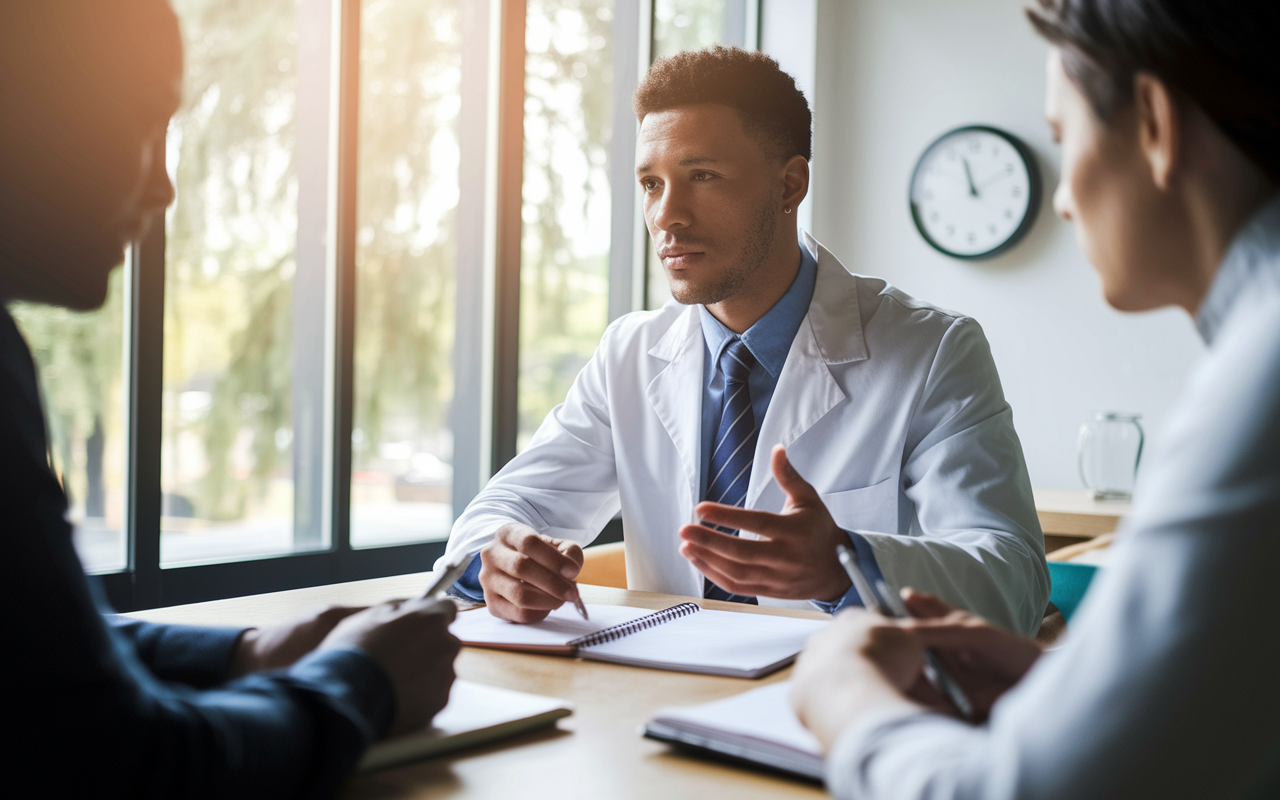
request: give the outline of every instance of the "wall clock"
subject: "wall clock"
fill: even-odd
[[[917,162],[910,184],[910,206],[915,225],[926,242],[944,254],[961,259],[989,258],[1007,250],[1020,240],[1034,224],[1041,200],[1041,180],[1035,156],[1021,140],[1011,134],[989,126],[965,126],[947,132],[928,146]]]

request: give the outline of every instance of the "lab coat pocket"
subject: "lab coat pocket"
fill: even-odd
[[[898,534],[898,493],[895,478],[888,478],[872,486],[821,495],[821,499],[838,525],[845,530],[860,530]]]

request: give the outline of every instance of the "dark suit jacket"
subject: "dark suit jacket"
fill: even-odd
[[[84,573],[73,548],[65,495],[48,465],[45,430],[32,358],[10,315],[0,307],[0,608],[4,614],[0,675],[0,719],[6,744],[0,747],[0,794],[13,797],[244,798],[324,797],[332,794],[366,749],[389,725],[395,709],[391,685],[383,670],[360,650],[342,650],[310,655],[290,669],[225,682],[239,630],[158,625],[103,616],[106,606]]]

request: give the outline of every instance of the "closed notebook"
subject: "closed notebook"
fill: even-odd
[[[572,714],[572,705],[562,700],[463,681],[456,681],[451,690],[448,704],[425,729],[386,740],[372,746],[358,766],[361,771],[378,769],[476,746],[552,725],[557,720]]]
[[[646,737],[761,765],[813,780],[823,780],[823,758],[819,742],[800,724],[789,703],[790,682],[780,682],[712,702],[689,707],[661,710],[644,728]]]
[[[683,603],[658,612],[624,606],[588,605],[590,620],[582,620],[569,605],[562,606],[541,622],[524,626],[503,621],[481,609],[460,613],[450,630],[466,645],[558,655],[576,655],[582,658],[636,666],[748,678],[760,677],[789,664],[803,647],[808,637],[828,624],[825,620],[706,610],[693,603]]]

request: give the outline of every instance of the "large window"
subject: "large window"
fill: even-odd
[[[178,198],[113,279],[108,303],[90,315],[15,303],[13,310],[38,362],[49,424],[51,462],[67,489],[81,559],[122,610],[429,569],[453,521],[492,473],[524,444],[588,361],[609,319],[645,305],[645,281],[665,287],[661,274],[648,276],[632,168],[635,128],[629,98],[642,67],[658,56],[719,41],[742,43],[750,0],[172,0],[186,43],[183,103],[170,128],[168,162]]]
[[[351,487],[351,542],[356,548],[446,538],[454,517],[452,503],[454,438],[449,416],[455,398],[452,364],[455,324],[456,211],[459,197],[459,122],[461,74],[461,0],[365,0],[361,28],[361,79],[356,299],[355,392]]]
[[[614,101],[612,47],[614,0],[529,0],[526,34],[522,264],[521,269],[519,417],[518,446],[522,449],[549,411],[563,400],[575,377],[592,354],[608,321],[608,269],[611,213],[608,157]]]
[[[297,123],[299,9],[297,0],[259,0],[253,3],[174,0],[186,43],[183,106],[171,124],[170,159],[177,194],[166,225],[161,560],[167,566],[258,557],[326,545],[319,537],[295,537],[293,463],[294,285],[299,266],[297,256],[298,206]]]

